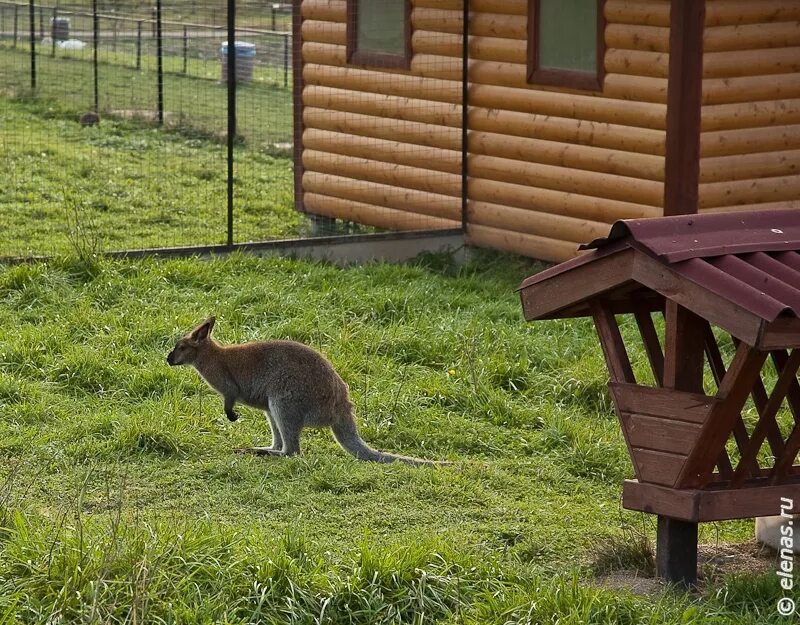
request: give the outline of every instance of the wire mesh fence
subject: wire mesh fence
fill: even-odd
[[[289,4],[250,1],[158,0],[121,2],[36,0],[0,0],[0,138],[6,185],[0,196],[0,221],[6,234],[0,241],[0,258],[52,255],[80,247],[96,252],[173,247],[200,247],[332,234],[360,234],[377,230],[459,229],[466,214],[465,52],[461,10],[426,9],[416,19],[422,30],[412,33],[411,4],[402,0],[344,1],[296,0]],[[348,18],[348,7],[356,7],[359,17]]]
[[[68,251],[75,243],[76,233],[83,233],[84,244],[98,251],[160,247],[213,245],[302,235],[305,221],[294,211],[292,181],[291,5],[238,1],[235,14],[236,112],[231,188],[236,209],[229,224],[228,121],[227,41],[231,31],[225,2],[95,2],[0,2],[0,84],[3,160],[6,179],[0,198],[0,220],[6,233],[0,244],[0,257],[47,255]]]

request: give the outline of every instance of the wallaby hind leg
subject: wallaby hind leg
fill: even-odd
[[[271,400],[269,402],[269,413],[280,434],[282,441],[282,446],[281,451],[283,455],[291,456],[300,454],[300,435],[304,421],[304,416],[302,413],[302,407],[292,400]]]
[[[270,447],[253,447],[236,449],[236,453],[250,453],[258,455],[262,455],[283,456],[283,441],[281,433],[276,421],[269,411],[265,411],[272,436],[272,443]]]
[[[274,418],[268,410],[266,413],[271,432],[272,438],[272,442],[270,449],[274,450],[279,451],[283,449],[283,441],[281,433],[276,422]]]

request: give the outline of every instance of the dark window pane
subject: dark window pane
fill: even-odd
[[[539,32],[539,67],[545,69],[557,69],[595,72],[597,65],[597,0],[540,0],[538,32]]]
[[[375,52],[401,55],[405,55],[405,0],[359,0],[357,7],[357,32],[356,49],[360,52]]]

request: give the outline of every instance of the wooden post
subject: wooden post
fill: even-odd
[[[667,119],[664,200],[664,216],[697,213],[698,200],[703,53],[703,40],[705,13],[705,0],[672,0],[670,14],[670,49],[667,103]]]
[[[703,394],[704,341],[705,320],[668,299],[666,303],[664,371],[664,387],[676,390]],[[659,515],[657,526],[657,544],[656,563],[657,575],[673,583],[689,586],[695,585],[697,580],[697,546],[698,524],[679,520]]]
[[[679,520],[659,515],[657,522],[657,549],[656,570],[658,576],[671,582],[684,585],[691,586],[695,584],[697,579],[697,556],[698,524]]]

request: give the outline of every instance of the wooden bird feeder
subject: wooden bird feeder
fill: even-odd
[[[591,242],[588,253],[525,279],[520,290],[526,320],[592,316],[611,378],[609,388],[633,465],[635,478],[624,481],[623,507],[658,514],[657,572],[670,581],[693,584],[697,575],[697,523],[780,514],[782,498],[793,500],[795,514],[800,510],[800,466],[795,464],[800,444],[800,210],[763,211],[680,216],[616,222],[607,238]],[[617,320],[619,315],[633,315],[655,383],[647,385],[637,381]]]

